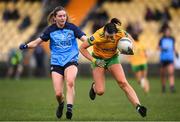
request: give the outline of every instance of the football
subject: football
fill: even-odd
[[[117,47],[121,54],[132,55],[134,54],[133,49],[133,44],[131,40],[132,39],[130,39],[127,37],[122,37],[119,41]]]

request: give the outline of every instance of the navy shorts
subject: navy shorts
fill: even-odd
[[[58,73],[64,76],[64,70],[68,67],[72,65],[78,66],[78,63],[76,62],[68,62],[67,64],[63,66],[55,65],[51,65],[50,71],[52,74],[53,71]]]
[[[173,64],[175,62],[171,61],[161,61],[160,63],[160,67],[165,67],[169,65],[169,64]]]

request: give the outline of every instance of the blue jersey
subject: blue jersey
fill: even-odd
[[[174,49],[175,41],[173,37],[165,37],[165,36],[161,38],[159,42],[159,46],[161,50],[160,55],[160,61],[174,61]]]
[[[53,24],[47,27],[46,29],[40,37],[43,41],[47,41],[50,40],[51,59],[51,65],[58,65],[63,66],[69,62],[71,62],[78,61],[78,57],[79,51],[77,42],[76,38],[80,38],[79,39],[84,35],[85,35],[78,27],[71,23],[66,22],[64,27],[62,28],[57,28],[59,27],[55,24]]]

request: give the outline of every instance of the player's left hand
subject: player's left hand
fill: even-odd
[[[94,64],[100,67],[104,67],[106,64],[106,62],[104,60],[100,59],[95,59],[94,57],[93,63],[96,63]]]

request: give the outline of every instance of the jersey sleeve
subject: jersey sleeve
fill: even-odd
[[[44,41],[48,41],[50,38],[50,27],[47,27],[44,31],[40,36],[40,38]]]
[[[143,41],[140,42],[142,46],[142,50],[146,51],[147,47],[148,46],[144,43],[141,42]]]
[[[88,42],[90,45],[94,45],[94,44],[99,42],[101,39],[102,34],[103,36],[102,32],[99,31],[101,30],[97,31],[90,37],[89,36]]]
[[[122,30],[123,36],[128,37],[128,32],[124,30]]]
[[[73,28],[75,36],[75,37],[80,39],[84,34],[85,36],[85,33],[80,30],[80,28],[74,25],[73,24]]]
[[[117,36],[121,38],[124,37],[128,37],[128,34],[125,30],[119,29],[118,30]]]

